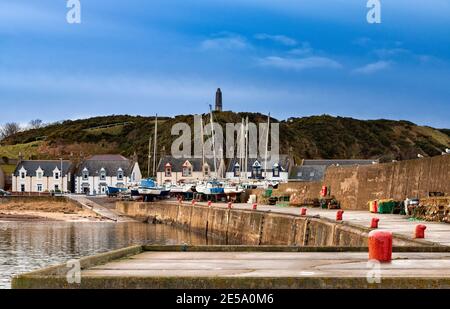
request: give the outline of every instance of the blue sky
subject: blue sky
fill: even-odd
[[[382,23],[377,26],[366,22],[366,0],[200,0],[128,1],[82,0],[82,23],[78,25],[66,23],[66,0],[0,0],[0,123],[11,121],[26,123],[33,118],[42,118],[45,122],[111,114],[170,115],[206,112],[218,86],[223,89],[225,110],[270,113],[278,118],[324,114],[347,116],[362,119],[406,119],[420,124],[450,128],[450,0],[382,0]]]

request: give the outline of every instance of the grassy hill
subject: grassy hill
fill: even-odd
[[[440,130],[429,127],[419,126],[407,121],[377,120],[361,120],[323,115],[291,119],[285,121],[271,120],[280,123],[280,141],[281,153],[288,153],[298,160],[305,158],[327,158],[332,159],[355,158],[379,159],[386,161],[416,158],[418,153],[430,156],[438,155],[446,148],[450,148],[449,129]],[[41,128],[21,132],[2,141],[0,148],[0,157],[4,156],[17,158],[20,151],[26,157],[46,159],[64,157],[76,160],[92,154],[105,153],[119,153],[130,157],[135,151],[144,167],[148,150],[148,138],[154,134],[154,118],[124,115],[114,115],[73,121],[67,120]],[[176,137],[170,135],[173,124],[180,122],[188,123],[193,128],[193,115],[181,115],[172,118],[166,117],[160,118],[158,124],[158,152],[170,153],[171,143]],[[257,123],[266,121],[266,116],[258,113],[215,112],[214,119],[225,128],[225,123],[239,123],[243,117],[248,116],[250,121]],[[209,115],[203,115],[205,122],[209,121]]]

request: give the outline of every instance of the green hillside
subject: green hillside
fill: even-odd
[[[280,123],[280,141],[281,153],[291,154],[297,160],[304,158],[318,158],[341,159],[345,158],[378,159],[385,161],[416,158],[418,153],[430,156],[438,155],[446,148],[450,148],[450,137],[447,129],[438,130],[429,127],[419,126],[407,121],[373,120],[368,121],[324,115],[291,119],[285,121],[271,120]],[[40,158],[49,158],[70,157],[75,160],[91,154],[116,152],[130,157],[135,151],[141,164],[145,166],[149,137],[153,135],[155,118],[123,115],[114,115],[71,121],[64,121],[41,128],[21,132],[3,141],[0,147],[0,156],[17,157],[20,151],[27,157]],[[158,153],[169,153],[172,142],[176,137],[171,136],[171,128],[175,123],[184,122],[193,127],[193,115],[182,115],[171,118],[167,117],[160,118],[158,124]],[[266,116],[256,113],[214,112],[214,119],[225,128],[225,123],[239,123],[243,117],[248,116],[251,122],[266,122]],[[204,122],[209,121],[209,115],[204,115]]]

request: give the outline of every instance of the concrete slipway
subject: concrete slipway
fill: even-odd
[[[450,288],[450,249],[446,247],[394,247],[393,262],[383,264],[368,264],[367,248],[320,247],[256,246],[202,246],[198,247],[178,246],[135,246],[95,256],[81,259],[81,283],[69,284],[66,276],[70,269],[65,265],[51,267],[15,277],[12,283],[13,288],[174,288],[182,289],[197,288],[214,288],[221,289],[246,288]],[[381,278],[380,283],[366,278]]]

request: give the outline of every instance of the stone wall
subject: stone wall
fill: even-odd
[[[429,192],[442,192],[449,196],[450,192],[450,155],[404,161],[392,163],[363,166],[337,167],[329,167],[326,172],[324,183],[330,190],[331,194],[335,196],[341,203],[342,209],[360,209],[364,210],[368,209],[367,204],[368,200],[391,198],[397,200],[403,200],[409,197],[416,197],[421,198],[428,197]]]
[[[359,227],[343,222],[337,222],[323,218],[305,217],[257,211],[221,208],[198,205],[172,203],[168,202],[153,203],[125,202],[116,202],[116,210],[128,216],[142,219],[146,221],[157,221],[168,224],[174,224],[190,230],[212,236],[219,236],[226,239],[227,244],[266,245],[311,246],[367,246],[367,239],[370,229]],[[394,246],[419,246],[424,244],[419,241],[411,240],[397,235],[394,238]]]

